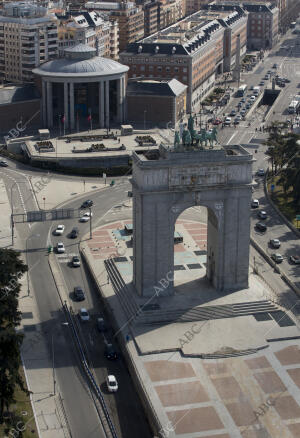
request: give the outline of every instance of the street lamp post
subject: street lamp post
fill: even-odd
[[[90,217],[90,239],[92,239],[92,211],[91,207],[89,207]]]
[[[33,237],[40,237],[40,234],[37,234],[35,235],[28,236],[27,240],[26,238],[26,256],[27,272],[27,291],[29,297],[30,295],[30,290],[29,277],[28,260],[28,240]]]

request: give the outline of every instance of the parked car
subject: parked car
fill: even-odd
[[[240,112],[240,113],[243,117],[246,113],[246,109],[244,108],[242,108]]]
[[[85,213],[80,219],[80,222],[87,222],[89,221],[93,214],[89,212]]]
[[[255,226],[257,230],[262,231],[260,232],[265,232],[267,230],[267,226],[263,223],[261,222],[257,222]]]
[[[250,98],[250,100],[254,102],[256,99],[256,98],[253,94]]]
[[[276,249],[278,249],[281,245],[281,243],[279,239],[270,239],[269,243],[271,244],[269,245]]]
[[[251,203],[251,207],[254,208],[258,208],[259,206],[259,200],[255,199],[253,199]]]
[[[264,220],[267,219],[267,215],[266,211],[262,210],[258,212],[258,216],[259,218]]]
[[[106,383],[108,391],[111,392],[116,392],[118,389],[118,385],[116,377],[113,375],[108,375],[106,379]]]
[[[118,357],[118,355],[113,346],[111,343],[105,343],[105,347],[104,352],[105,357],[110,360],[116,360]]]
[[[247,100],[243,97],[241,100],[242,103],[245,103],[246,101]]]
[[[97,328],[99,332],[103,332],[107,331],[107,327],[105,323],[104,319],[99,317],[98,319],[97,317]]]
[[[300,256],[295,255],[291,255],[289,258],[290,262],[293,264],[300,264]]]
[[[2,160],[0,162],[0,166],[4,167],[8,167],[8,163],[6,161]]]
[[[284,77],[283,82],[288,83],[292,82],[289,80],[291,79],[286,78],[285,79]]]
[[[254,89],[254,85],[251,85],[250,88],[250,90],[253,90]]]
[[[65,252],[65,248],[63,243],[62,242],[58,242],[57,245],[56,250],[57,248],[57,253],[63,253]]]
[[[88,312],[85,308],[81,308],[79,312],[79,316],[81,320],[81,321],[85,322],[89,321],[90,317]]]
[[[240,122],[241,121],[237,118],[235,118],[234,121],[234,125],[238,125]]]
[[[74,227],[71,232],[70,234],[70,238],[77,238],[79,234],[79,229],[76,227]]]
[[[81,301],[85,300],[85,294],[83,290],[80,286],[75,286],[74,289],[74,297],[76,301]]]
[[[249,109],[251,105],[250,104],[248,101],[245,106],[246,109]]]
[[[273,253],[271,256],[271,257],[275,262],[276,263],[281,263],[283,260],[283,258],[281,254],[277,253]]]
[[[231,117],[226,117],[225,120],[225,125],[228,126],[231,124]]]
[[[259,170],[258,168],[257,175],[260,176],[264,176],[265,174],[265,170],[261,168]]]
[[[91,200],[87,200],[83,202],[81,206],[81,208],[88,208],[93,206],[93,201]]]
[[[264,86],[265,82],[263,80],[259,82],[259,86]]]
[[[61,225],[58,225],[55,231],[55,234],[58,235],[62,235],[64,233],[65,227],[63,224],[59,224]]]
[[[79,256],[73,256],[72,261],[72,266],[75,267],[80,267],[80,260]]]

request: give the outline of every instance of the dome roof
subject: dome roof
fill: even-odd
[[[75,77],[79,75],[83,77],[93,77],[106,76],[126,73],[129,69],[129,67],[121,64],[111,59],[98,56],[95,56],[96,50],[88,45],[79,44],[75,47],[65,49],[65,57],[46,62],[37,68],[33,69],[33,73],[42,76],[69,77]]]

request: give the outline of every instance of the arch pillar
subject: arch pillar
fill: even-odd
[[[71,81],[69,85],[70,103],[70,125],[71,129],[74,129],[75,127],[74,107],[74,83],[72,82]]]
[[[48,128],[52,128],[53,126],[53,109],[52,90],[52,83],[49,81],[47,81],[47,124]]]
[[[44,80],[42,80],[42,122],[44,127],[46,127],[47,123],[47,102],[46,104],[47,96],[47,82]]]
[[[68,82],[64,82],[64,130],[69,128],[69,105],[68,86]]]
[[[109,80],[106,80],[105,83],[105,127],[108,128],[110,127],[110,123],[109,116],[110,118],[109,107]]]

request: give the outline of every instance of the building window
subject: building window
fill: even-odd
[[[170,71],[170,67],[166,67],[166,71],[169,72]]]
[[[143,64],[141,67],[140,65],[140,70],[143,71],[145,71],[145,67]]]
[[[157,69],[160,73],[162,71],[162,67],[160,66],[158,66]]]
[[[187,72],[187,68],[183,68],[183,72],[186,73]]]
[[[153,71],[153,66],[150,65],[149,67],[149,71]]]

